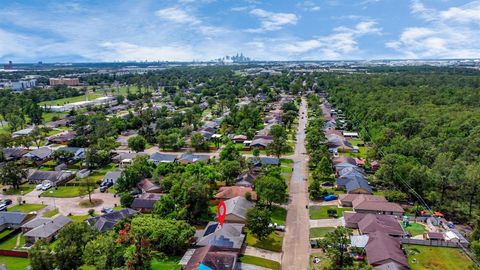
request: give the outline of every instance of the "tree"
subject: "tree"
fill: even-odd
[[[62,163],[66,163],[72,160],[74,156],[74,153],[60,149],[53,151],[53,157],[57,162]]]
[[[323,189],[319,180],[315,179],[309,186],[308,189],[310,198],[313,200],[318,200],[322,198],[324,196],[328,194],[328,192],[324,189]]]
[[[86,164],[88,168],[93,169],[105,166],[111,162],[110,150],[101,150],[98,145],[93,145],[88,148],[87,149],[85,155],[85,164]]]
[[[140,152],[144,150],[146,146],[147,142],[144,137],[140,136],[135,136],[128,139],[128,144],[129,148],[136,152]]]
[[[190,138],[190,146],[196,150],[202,150],[206,149],[208,145],[204,138],[202,134],[200,133],[195,132],[194,134],[193,132]]]
[[[123,103],[125,99],[126,98],[122,95],[117,95],[116,98],[118,104],[123,104]]]
[[[289,153],[287,152],[291,151],[291,146],[288,145],[286,139],[282,137],[278,137],[280,138],[274,138],[272,142],[268,145],[267,149],[267,153],[270,155],[273,155],[277,157],[278,158],[280,158],[282,154]]]
[[[229,161],[238,161],[241,157],[240,153],[236,147],[235,144],[232,143],[228,143],[222,150],[220,153],[219,158],[220,161],[228,160]]]
[[[130,207],[134,199],[134,197],[128,192],[124,192],[120,194],[120,203],[122,206],[123,207]]]
[[[122,192],[129,191],[131,188],[136,187],[139,182],[145,178],[152,178],[153,166],[148,160],[148,156],[143,155],[139,155],[133,159],[133,161],[131,165],[125,167],[120,178],[117,180],[116,187],[117,191]]]
[[[55,269],[55,258],[50,247],[48,243],[41,239],[34,244],[29,251],[30,264],[32,269],[39,270],[48,270]]]
[[[78,269],[83,263],[82,257],[86,244],[97,237],[98,233],[96,229],[84,222],[80,223],[72,223],[64,227],[59,233],[56,241],[57,245],[54,247],[56,263],[57,267],[61,270],[65,270]]]
[[[46,127],[43,128],[35,127],[33,131],[31,132],[30,136],[32,140],[38,148],[41,146],[45,139],[50,128],[46,128]]]
[[[22,169],[12,161],[13,162],[8,162],[1,168],[0,169],[0,176],[2,184],[7,185],[11,185],[14,189],[18,189],[23,179],[27,177],[27,175],[26,171]]]
[[[83,261],[85,264],[95,266],[95,269],[99,269],[110,270],[118,267],[122,267],[126,264],[123,257],[124,253],[124,249],[121,245],[117,245],[115,241],[116,239],[116,231],[110,231],[110,232],[98,235],[96,238],[88,242],[85,247],[83,255]]]
[[[463,186],[466,190],[465,194],[468,196],[468,209],[469,217],[473,216],[472,215],[472,209],[474,204],[478,199],[478,192],[480,188],[480,164],[472,164],[467,167],[466,176],[466,182]]]
[[[176,218],[177,214],[175,202],[173,198],[169,195],[168,194],[161,197],[160,200],[155,203],[153,213],[157,215],[162,218]]]
[[[247,216],[246,220],[247,226],[252,234],[260,240],[262,240],[273,232],[274,228],[270,226],[271,222],[271,212],[267,209],[263,208],[257,207],[250,208],[247,212]]]
[[[255,184],[256,190],[260,200],[265,201],[270,207],[274,203],[283,203],[287,195],[287,186],[284,179],[281,177],[277,177],[266,175],[268,176],[259,177],[255,180]]]
[[[219,163],[218,168],[220,174],[223,181],[224,180],[227,184],[227,185],[232,183],[235,179],[241,172],[242,168],[240,162],[236,160],[232,160],[232,161],[228,160],[224,160]]]
[[[477,259],[478,260],[480,260],[480,241],[478,240],[471,242],[471,246],[470,248],[474,255]]]
[[[318,241],[320,246],[332,263],[331,264],[332,268],[340,270],[347,266],[352,265],[353,261],[349,253],[348,252],[348,248],[350,244],[350,235],[352,234],[351,229],[343,227],[337,227],[333,232],[327,233],[325,237]]]

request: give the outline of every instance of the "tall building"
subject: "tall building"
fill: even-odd
[[[13,65],[12,61],[9,61],[9,63],[4,65],[4,70],[12,70],[13,69]]]
[[[49,80],[49,84],[52,86],[57,85],[61,85],[74,86],[79,85],[79,79],[77,78],[50,78]]]

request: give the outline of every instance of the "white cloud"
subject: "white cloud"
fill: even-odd
[[[480,35],[478,31],[478,23],[480,23],[480,1],[475,1],[463,6],[457,7],[452,7],[443,11],[426,7],[420,0],[415,0],[410,4],[411,12],[427,22],[421,27],[409,27],[404,29],[397,40],[391,40],[384,45],[399,52],[401,58],[477,58],[480,54]]]
[[[183,24],[181,23],[190,24],[196,24],[200,23],[200,20],[199,20],[192,15],[188,13],[184,10],[176,7],[170,7],[172,8],[168,8],[157,10],[154,14],[162,19],[173,22]]]
[[[261,27],[253,29],[247,29],[246,32],[250,32],[255,33],[260,32],[273,31],[282,29],[283,26],[288,25],[295,25],[299,19],[298,16],[292,13],[277,13],[271,12],[261,9],[254,9],[250,11],[250,14],[260,18],[261,22]]]
[[[321,7],[314,2],[309,0],[301,2],[299,2],[296,6],[304,10],[309,11],[317,11],[321,10]]]

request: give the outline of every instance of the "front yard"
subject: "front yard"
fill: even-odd
[[[344,207],[345,208],[339,208],[336,206],[332,206],[328,205],[330,206],[311,206],[309,209],[309,213],[310,219],[324,219],[335,218],[328,215],[327,210],[330,209],[335,209],[337,213],[337,218],[343,216],[343,212],[347,211],[351,211],[353,209]]]
[[[36,185],[28,184],[23,184],[17,189],[10,188],[3,192],[4,195],[24,195],[34,190],[35,186]]]
[[[60,187],[53,188],[42,193],[41,194],[42,198],[43,197],[68,198],[77,197],[88,194],[86,186],[58,186]],[[93,185],[91,188],[95,188]]]
[[[281,265],[278,262],[262,258],[258,257],[251,256],[247,255],[245,255],[239,258],[242,263],[254,265],[262,267],[276,270],[280,270],[281,269]]]
[[[248,229],[247,232],[246,241],[247,245],[259,248],[276,252],[281,252],[282,250],[283,238],[283,234],[280,233],[276,231],[272,233],[267,237],[261,241],[258,239],[252,234],[248,232]]]
[[[271,218],[273,223],[277,223],[279,225],[285,225],[287,210],[281,207],[276,206],[272,206],[271,212],[272,214]]]
[[[23,204],[19,205],[16,205],[12,207],[8,208],[8,211],[17,211],[25,213],[29,213],[33,211],[37,211],[42,209],[46,207],[46,205],[38,204]]]
[[[465,270],[470,269],[474,265],[469,258],[461,252],[461,250],[456,248],[423,246],[417,245],[403,245],[407,252],[407,256],[408,262],[412,270],[441,270],[446,269]]]
[[[336,229],[333,227],[320,227],[318,228],[310,228],[310,238],[318,238],[323,237],[328,233],[332,232]]]

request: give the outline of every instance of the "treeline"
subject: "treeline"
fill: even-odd
[[[321,87],[328,92],[330,101],[344,112],[349,120],[347,128],[358,130],[363,138],[372,144],[372,148],[369,154],[370,158],[381,159],[381,168],[376,174],[380,184],[388,188],[396,188],[412,195],[410,187],[437,209],[446,213],[452,218],[463,220],[475,213],[479,201],[480,177],[480,77],[460,74],[433,73],[429,74],[389,73],[378,75],[367,75],[323,76]]]

